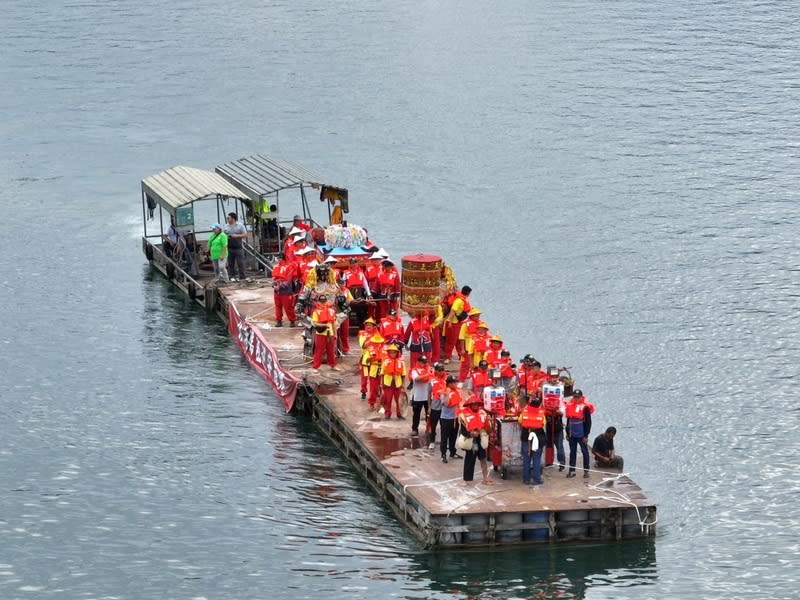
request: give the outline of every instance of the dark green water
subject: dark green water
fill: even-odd
[[[11,2],[0,17],[0,196],[6,217],[4,267],[0,272],[2,318],[0,461],[0,598],[313,598],[326,597],[501,598],[795,598],[798,581],[797,482],[800,271],[798,181],[798,8],[791,3],[700,2],[682,6],[636,2],[385,3],[281,2]],[[568,364],[598,409],[597,426],[617,425],[617,445],[631,474],[659,503],[659,532],[655,542],[452,554],[425,553],[309,422],[283,414],[280,404],[234,349],[220,323],[189,304],[148,268],[141,253],[140,179],[176,164],[207,168],[258,151],[306,164],[351,188],[352,221],[366,225],[394,256],[425,250],[445,256],[516,357],[531,351],[549,363]]]

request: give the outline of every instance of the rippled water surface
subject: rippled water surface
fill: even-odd
[[[0,15],[0,191],[6,226],[0,296],[2,309],[0,463],[0,598],[312,598],[329,597],[548,598],[795,598],[798,585],[797,494],[800,267],[798,7],[792,2],[374,2],[54,2],[9,0]],[[617,444],[633,476],[658,502],[660,522],[655,542],[456,553],[426,553],[309,421],[283,414],[281,406],[233,348],[221,323],[192,306],[148,268],[141,253],[140,179],[177,164],[208,168],[258,151],[306,164],[351,188],[352,221],[362,223],[395,255],[426,250],[445,256],[516,357],[531,351],[548,363],[567,364],[598,407],[597,426],[617,425]]]

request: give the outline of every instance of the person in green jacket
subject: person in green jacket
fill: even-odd
[[[209,256],[213,265],[214,276],[213,283],[217,283],[221,279],[226,283],[230,282],[227,270],[228,240],[226,234],[223,232],[220,224],[214,223],[211,227],[212,233],[208,240]]]

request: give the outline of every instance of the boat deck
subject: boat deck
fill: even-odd
[[[498,472],[491,472],[492,484],[481,483],[480,465],[476,465],[476,482],[465,486],[462,480],[462,460],[441,463],[438,447],[429,451],[425,435],[411,436],[409,408],[405,420],[385,420],[383,415],[369,410],[367,402],[360,399],[357,342],[352,338],[350,355],[339,358],[337,372],[324,365],[317,371],[310,368],[310,360],[303,355],[303,329],[299,327],[275,327],[271,281],[265,278],[257,278],[216,288],[219,314],[227,318],[228,305],[233,305],[243,321],[259,330],[278,358],[281,368],[303,382],[296,401],[297,407],[310,413],[318,425],[344,453],[394,511],[428,547],[545,541],[638,538],[655,535],[656,506],[629,476],[615,472],[592,471],[589,478],[577,477],[569,479],[555,466],[545,468],[541,487],[522,484],[521,468],[509,469],[507,478],[503,480]]]

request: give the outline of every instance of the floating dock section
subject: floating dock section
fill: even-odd
[[[592,471],[588,480],[581,477],[567,479],[557,466],[545,467],[542,486],[523,485],[520,469],[511,469],[506,480],[493,473],[491,486],[480,482],[463,487],[461,459],[442,464],[438,446],[429,451],[427,435],[411,436],[410,420],[385,420],[381,414],[370,411],[366,401],[361,400],[357,349],[339,360],[337,372],[324,365],[317,371],[310,368],[310,359],[304,355],[303,328],[274,327],[272,281],[263,276],[222,287],[211,286],[208,274],[186,281],[180,271],[168,270],[158,247],[151,245],[152,264],[181,289],[206,308],[218,313],[227,323],[230,334],[250,363],[282,398],[287,409],[292,407],[309,414],[322,432],[338,447],[374,490],[427,548],[449,548],[491,545],[637,539],[655,535],[656,506],[630,477],[622,473]],[[476,475],[480,480],[480,466],[476,464]]]

